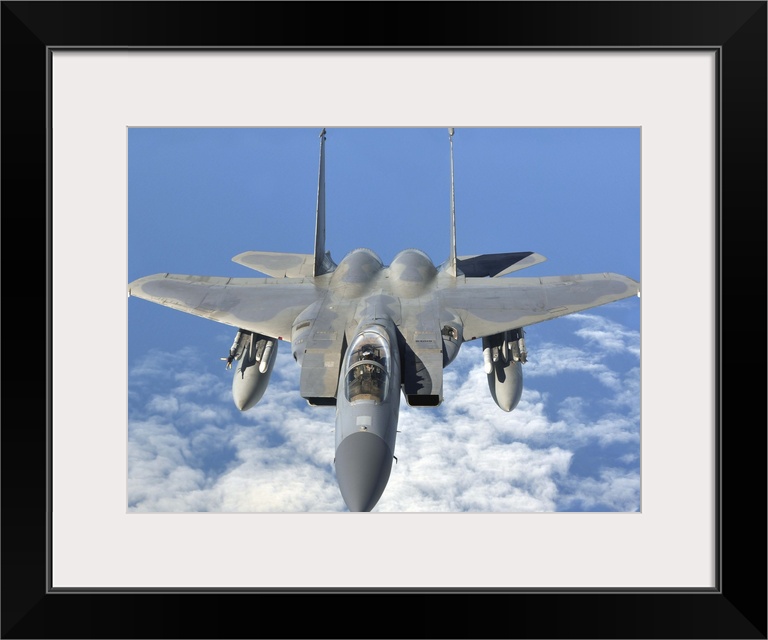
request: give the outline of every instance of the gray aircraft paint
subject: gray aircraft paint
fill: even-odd
[[[301,367],[300,394],[312,404],[336,404],[336,472],[342,494],[350,510],[370,511],[381,497],[392,469],[401,388],[407,402],[414,406],[437,406],[442,400],[442,371],[451,362],[463,342],[491,337],[639,294],[639,282],[614,273],[525,278],[499,278],[509,273],[542,262],[546,258],[531,252],[455,257],[455,238],[447,262],[437,265],[423,252],[413,248],[400,252],[387,267],[370,248],[353,250],[337,266],[325,248],[325,129],[321,134],[314,255],[248,251],[235,256],[233,261],[274,277],[264,278],[236,278],[180,275],[163,273],[141,278],[127,285],[130,295],[276,340],[291,341],[294,358]],[[379,321],[385,328],[394,352],[387,369],[391,391],[384,402],[355,404],[346,400],[344,360],[347,348],[366,327]],[[499,385],[499,365],[489,377],[490,393],[503,411],[513,409],[522,391],[522,370],[519,363],[509,364],[506,387]],[[274,360],[273,356],[266,371],[236,378],[242,363],[236,368],[233,392],[238,408],[249,408],[262,397]]]

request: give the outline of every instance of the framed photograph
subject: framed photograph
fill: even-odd
[[[483,127],[449,128],[381,126],[314,129],[305,127],[201,128],[133,127],[128,130],[128,265],[131,295],[128,311],[128,509],[134,513],[327,513],[359,508],[380,513],[447,513],[640,512],[640,506],[640,245],[641,127]],[[391,312],[406,345],[431,328],[419,315],[427,304],[462,336],[444,338],[446,354],[429,373],[431,406],[419,406],[414,387],[416,357],[382,360],[401,371],[403,393],[346,404],[348,379],[338,383],[342,361],[325,348],[328,323],[345,314],[336,339],[351,344],[362,307],[382,303],[381,295],[398,298]],[[210,311],[170,312],[149,289],[167,281],[150,274],[168,272],[241,276],[243,302],[256,291],[256,316],[262,316],[269,296],[283,288],[284,303],[293,309],[300,286],[314,300],[316,288],[329,291],[321,313],[300,308],[282,329],[273,329],[269,375],[245,376],[239,359],[224,363],[240,328],[208,320]],[[455,325],[445,318],[457,305],[473,315],[471,295],[500,297],[502,290],[509,315],[523,312],[530,318],[516,344],[519,354],[500,361],[490,380],[484,368],[485,353],[493,362],[493,347],[474,337],[468,322]],[[382,485],[363,479],[382,475],[372,463],[341,493],[336,450],[349,424],[358,406],[372,422],[359,437],[395,431]],[[553,290],[547,298],[548,310],[538,317],[519,310],[531,308],[531,286],[576,289],[581,285],[546,278],[598,273],[584,280],[618,290],[607,298],[583,297],[577,312],[557,323]],[[320,225],[332,265],[318,280],[300,271],[283,271],[277,260],[305,260],[314,249],[318,192],[325,215]],[[451,227],[451,149],[455,147],[455,247],[458,265],[463,281],[449,273]],[[323,348],[324,393],[342,396],[336,408],[308,391],[318,374],[311,357]],[[374,488],[379,495],[349,506],[351,486]],[[429,275],[417,289],[404,262],[423,265]],[[467,289],[446,306],[435,293],[458,285]],[[324,327],[309,357],[306,333],[313,324]],[[488,264],[515,277],[493,280],[501,289],[490,288]],[[344,285],[361,259],[363,267],[353,291]],[[541,247],[542,254],[515,250],[519,244]],[[318,148],[322,145],[323,173],[318,181]],[[351,377],[367,387],[366,370]]]
[[[418,621],[413,636],[644,637],[765,637],[765,433],[749,434],[724,410],[723,363],[729,361],[722,321],[725,238],[737,236],[740,263],[764,254],[766,197],[766,3],[507,3],[452,5],[451,24],[462,24],[461,33],[387,42],[353,46],[320,4],[302,6],[319,34],[272,33],[261,38],[252,26],[296,10],[285,3],[42,3],[3,2],[2,52],[19,65],[3,75],[6,207],[36,208],[46,246],[45,421],[3,428],[4,637],[233,636],[221,619],[242,623],[243,598],[260,608],[275,598],[390,594]],[[515,504],[538,498],[534,507],[425,509],[423,503],[365,514],[335,514],[333,508],[266,509],[235,506],[212,469],[254,454],[255,449],[217,450],[199,481],[200,465],[174,463],[168,450],[193,458],[215,432],[176,421],[169,432],[159,418],[170,405],[201,412],[218,382],[182,395],[165,394],[151,367],[171,367],[178,387],[207,355],[185,344],[130,361],[127,336],[134,301],[126,296],[129,281],[179,266],[179,272],[214,276],[240,250],[292,251],[311,225],[286,217],[282,225],[247,227],[247,210],[230,231],[238,250],[218,238],[227,216],[197,222],[197,184],[171,183],[157,168],[187,162],[194,155],[188,134],[145,149],[146,162],[131,166],[149,134],[313,131],[313,171],[317,171],[317,133],[325,126],[329,153],[336,129],[340,154],[354,151],[343,133],[368,129],[430,133],[455,127],[457,186],[460,136],[492,131],[628,131],[637,134],[639,176],[639,392],[635,451],[616,451],[616,460],[582,473],[547,497],[548,466],[539,458],[541,483]],[[154,219],[157,247],[150,272],[131,273],[131,207]],[[218,146],[211,145],[198,181],[224,183],[235,178]],[[500,224],[473,211],[471,225],[457,206],[457,228],[469,239]],[[123,606],[141,606],[142,616],[167,616],[161,633],[133,619],[114,627]],[[402,4],[354,5],[369,14],[401,22]],[[459,597],[465,614],[459,623],[436,614],[445,599]],[[160,210],[163,188],[184,208],[175,223]],[[260,615],[260,634],[282,636],[279,615]],[[27,280],[6,284],[6,300],[30,296]],[[192,240],[195,224],[211,224],[210,247]],[[243,205],[220,191],[203,210]],[[215,330],[216,367],[233,337]],[[199,598],[211,599],[217,619],[199,621]],[[415,231],[394,239],[416,248],[430,233]],[[746,485],[758,511],[735,508]],[[317,636],[308,620],[291,628],[291,636]],[[156,314],[149,321],[166,344],[173,340]],[[376,634],[398,635],[399,621],[382,621]],[[407,483],[392,490],[393,502],[406,506]],[[742,321],[738,335],[764,335],[764,322],[756,331]],[[561,412],[578,404],[575,393],[555,404]],[[512,250],[547,251],[492,238]],[[140,360],[148,376],[131,389]],[[138,175],[155,190],[132,191]],[[182,445],[168,448],[168,437],[190,435]],[[585,420],[606,426],[617,414]],[[249,482],[245,466],[229,480]],[[252,212],[256,222],[282,213]],[[156,413],[131,413],[130,402]],[[520,36],[518,24],[538,25]],[[275,159],[286,146],[274,141]]]

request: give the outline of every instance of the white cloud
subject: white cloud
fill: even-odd
[[[174,373],[174,383],[173,392],[180,395],[189,395],[197,397],[208,397],[213,396],[222,391],[224,387],[229,387],[229,385],[225,385],[221,378],[209,373],[203,373],[191,371],[179,371]]]
[[[177,398],[173,396],[168,396],[154,395],[148,400],[147,409],[149,412],[164,415],[172,415],[177,413],[179,409],[179,402]]]
[[[640,358],[640,336],[638,331],[631,330],[603,316],[589,313],[581,313],[563,317],[572,322],[580,322],[583,326],[574,333],[602,351],[610,353],[628,352]]]
[[[627,512],[640,511],[639,497],[640,493],[640,476],[638,472],[612,468],[601,469],[599,477],[572,478],[569,482],[562,499],[563,504],[561,508],[566,511],[575,508],[580,511],[587,511],[595,509]]]

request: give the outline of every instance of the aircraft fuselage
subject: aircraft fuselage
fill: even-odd
[[[429,398],[425,406],[440,404],[441,376],[427,375],[422,359],[430,356],[441,372],[444,365],[437,296],[438,270],[424,252],[413,250],[402,251],[387,268],[370,249],[358,249],[348,255],[328,277],[328,293],[315,315],[314,322],[327,329],[307,345],[310,350],[322,342],[316,338],[332,334],[333,319],[347,304],[355,304],[354,312],[346,314],[357,326],[344,326],[346,346],[341,364],[336,393],[336,443],[335,468],[342,496],[351,511],[370,511],[383,493],[389,478],[394,457],[401,389],[405,391],[407,398],[422,395]]]
[[[337,480],[344,500],[351,511],[370,511],[380,498],[389,479],[394,453],[399,410],[401,381],[400,358],[395,327],[390,318],[375,318],[362,323],[347,351],[340,373],[336,409],[336,443],[335,464]]]

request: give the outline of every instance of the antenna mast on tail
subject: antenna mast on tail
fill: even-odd
[[[450,232],[451,236],[451,241],[450,252],[448,262],[448,272],[455,277],[457,276],[456,232],[455,211],[454,169],[453,152],[453,142],[454,128],[449,128],[450,154],[451,186],[451,228]]]

